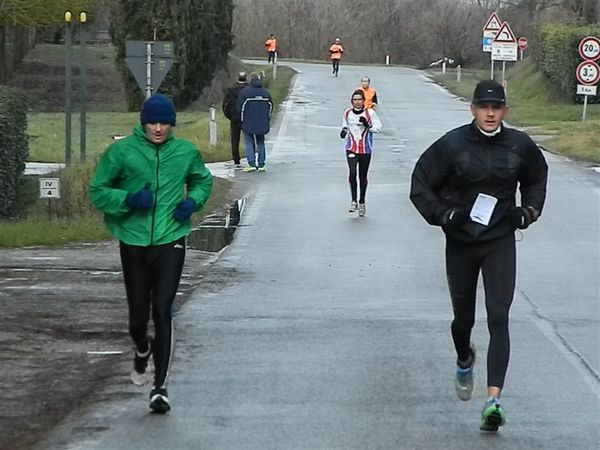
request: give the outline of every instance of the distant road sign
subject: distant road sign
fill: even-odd
[[[519,49],[524,50],[526,50],[528,45],[528,41],[526,37],[521,37],[518,39],[518,43]]]
[[[484,31],[490,31],[499,30],[501,27],[501,21],[495,11],[489,17],[486,22],[483,28]]]
[[[509,22],[504,22],[499,30],[497,34],[494,38],[494,43],[516,43],[517,40],[508,23]]]
[[[485,24],[483,28],[483,32],[482,47],[483,52],[492,52],[492,43],[493,39],[496,35],[501,27],[501,22],[497,14],[495,12],[490,15]]]
[[[39,178],[40,188],[40,198],[60,198],[60,178]]]
[[[582,61],[578,66],[576,70],[577,79],[581,84],[589,86],[596,84],[600,79],[600,67],[595,62],[591,61]]]
[[[583,59],[588,60],[594,61],[600,57],[600,38],[593,36],[589,36],[582,39],[579,44],[579,54]]]
[[[597,94],[597,86],[590,86],[578,84],[577,87],[577,94],[579,95],[596,96]]]
[[[174,62],[174,49],[172,41],[158,41],[154,42],[136,41],[126,41],[126,56],[125,60],[127,65],[141,89],[148,93],[149,88],[153,93],[159,88]],[[150,53],[148,53],[148,45],[150,44]]]

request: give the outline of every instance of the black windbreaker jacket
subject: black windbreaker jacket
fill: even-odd
[[[452,130],[431,145],[419,158],[412,175],[410,199],[429,224],[441,226],[444,215],[449,208],[471,209],[479,193],[491,195],[498,199],[488,226],[471,221],[459,228],[443,227],[444,233],[464,242],[485,242],[514,233],[515,227],[506,214],[515,204],[517,185],[520,191],[522,206],[531,206],[541,213],[545,200],[548,167],[541,151],[528,135],[523,132],[502,126],[501,132],[492,137],[484,136],[473,122]]]

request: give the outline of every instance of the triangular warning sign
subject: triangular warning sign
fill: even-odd
[[[483,30],[486,31],[490,31],[499,30],[501,27],[501,23],[502,23],[498,16],[495,12],[493,12],[488,19],[485,24]]]
[[[498,32],[494,38],[493,42],[500,43],[516,43],[517,40],[508,23],[509,22],[504,22]]]

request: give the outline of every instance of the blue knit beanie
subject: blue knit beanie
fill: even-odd
[[[169,124],[175,127],[176,123],[176,113],[174,104],[168,97],[162,94],[154,94],[146,100],[143,104],[140,115],[141,124],[144,125],[148,123],[156,123]]]

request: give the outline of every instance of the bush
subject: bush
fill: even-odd
[[[26,107],[21,99],[12,91],[5,87],[0,86],[0,207],[0,218],[11,218],[15,208],[17,187],[24,173],[25,163],[28,156],[28,138],[26,132],[27,124]]]

